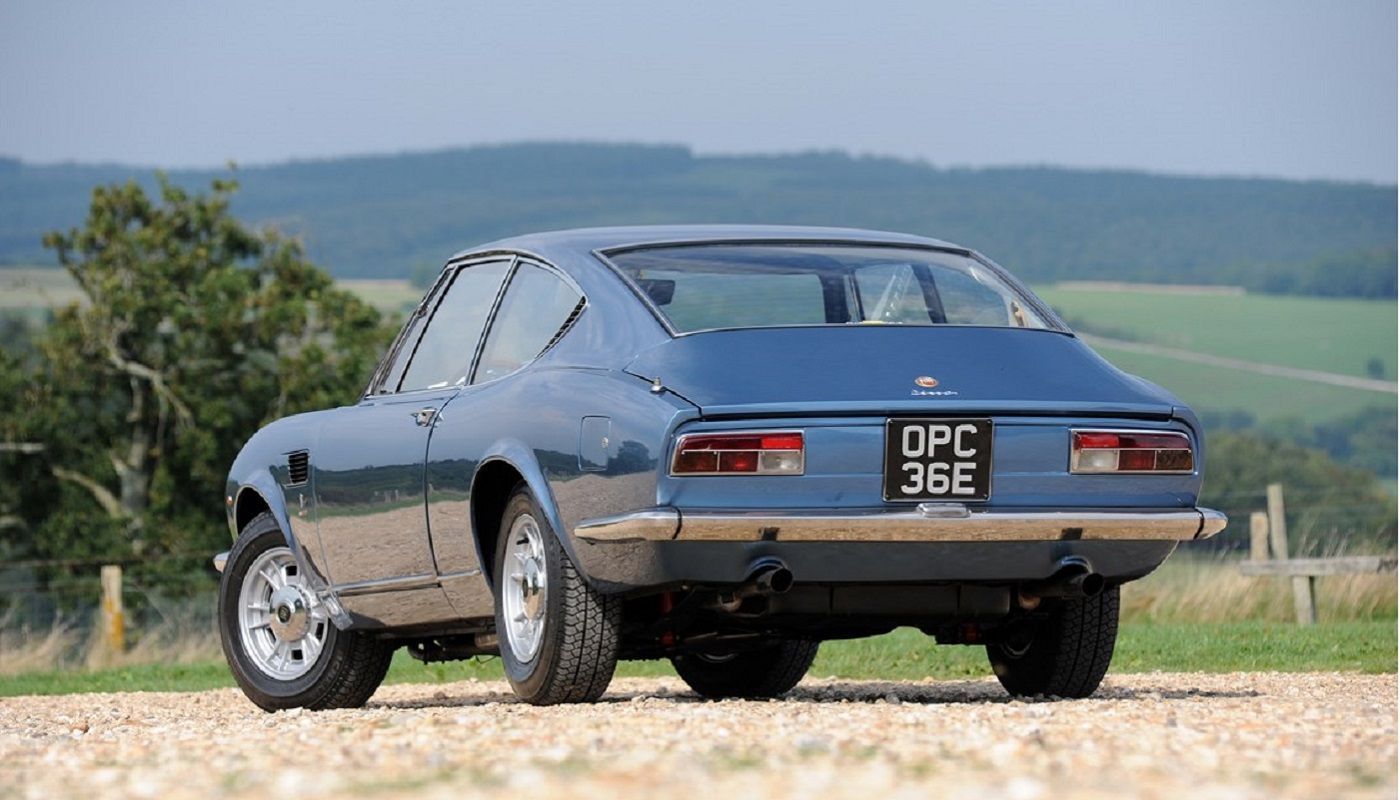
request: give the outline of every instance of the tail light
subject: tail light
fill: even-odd
[[[726,475],[745,474],[768,475],[802,475],[804,470],[804,438],[802,432],[776,431],[715,434],[690,434],[679,437],[672,463],[671,475]]]
[[[1076,430],[1071,432],[1072,441],[1070,472],[1078,473],[1190,473],[1195,466],[1190,440],[1185,434],[1176,432],[1144,431],[1108,431]]]

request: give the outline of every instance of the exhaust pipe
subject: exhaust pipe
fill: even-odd
[[[794,575],[784,562],[775,558],[760,558],[751,566],[748,579],[738,592],[741,596],[767,596],[785,593],[791,589],[794,582]]]
[[[757,560],[751,565],[748,576],[743,583],[731,592],[719,594],[716,604],[721,610],[732,612],[738,611],[746,599],[784,594],[790,590],[794,583],[794,575],[784,562],[775,558],[765,557]]]
[[[1059,562],[1059,569],[1047,580],[1023,584],[1018,593],[1018,601],[1022,608],[1029,610],[1036,608],[1044,598],[1081,599],[1095,597],[1106,588],[1106,580],[1102,575],[1094,571],[1088,561],[1080,556],[1067,556]]]

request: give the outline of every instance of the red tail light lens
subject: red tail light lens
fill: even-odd
[[[744,474],[767,475],[803,475],[805,458],[804,438],[802,432],[777,432],[749,432],[730,434],[690,434],[681,437],[677,444],[672,463],[671,475],[729,475]]]
[[[1077,473],[1189,473],[1194,469],[1194,458],[1189,438],[1184,434],[1176,432],[1142,431],[1088,431],[1076,430],[1071,433],[1072,443],[1070,463],[1070,472]]]

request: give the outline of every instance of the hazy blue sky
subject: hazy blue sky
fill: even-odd
[[[390,6],[340,2],[249,3],[4,1],[0,5],[0,152],[33,161],[102,160],[165,166],[243,164],[342,154],[424,149],[527,139],[675,142],[706,152],[768,152],[828,148],[920,158],[938,165],[1052,164],[1137,168],[1157,171],[1356,179],[1396,182],[1396,0],[1010,3],[761,2],[490,4],[418,2]]]

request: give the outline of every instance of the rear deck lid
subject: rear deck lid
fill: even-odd
[[[1168,418],[1178,401],[1163,389],[1115,368],[1072,335],[1048,330],[961,326],[836,325],[706,331],[680,336],[641,353],[627,368],[628,373],[661,383],[698,406],[707,417],[876,413],[999,413],[1066,414]]]

